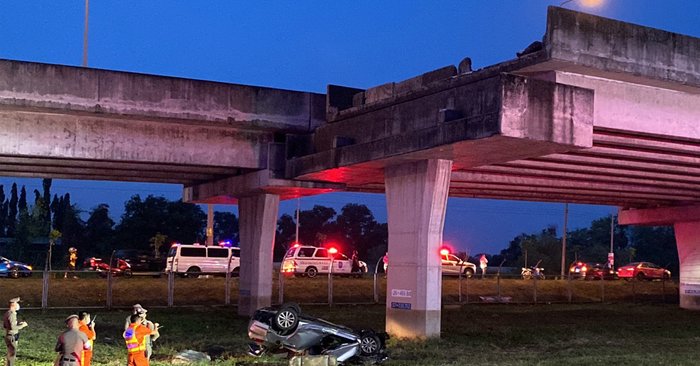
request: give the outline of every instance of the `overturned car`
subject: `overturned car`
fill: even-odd
[[[338,362],[345,364],[360,363],[380,363],[386,359],[385,342],[388,337],[385,333],[380,333],[369,330],[356,331],[350,328],[302,314],[299,306],[295,304],[285,304],[278,308],[269,307],[258,309],[254,314],[249,324],[248,337],[255,342],[249,345],[249,354],[256,356],[261,356],[265,354],[287,352],[288,356],[299,355],[327,355],[334,356]]]

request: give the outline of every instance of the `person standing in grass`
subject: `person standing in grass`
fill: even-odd
[[[87,338],[90,347],[83,352],[82,359],[82,366],[90,366],[93,353],[94,341],[96,338],[96,334],[94,328],[94,323],[90,314],[86,311],[82,311],[78,313],[79,323],[79,331],[85,334]]]
[[[124,331],[123,336],[125,340],[128,354],[127,362],[127,366],[149,366],[149,360],[146,356],[146,336],[152,335],[157,333],[158,324],[155,324],[155,330],[149,329],[145,324],[145,318],[143,318],[138,314],[132,314],[130,318],[130,326]]]
[[[482,279],[485,278],[485,273],[487,266],[488,260],[485,254],[482,254],[480,258],[480,267],[482,271]]]
[[[64,331],[58,338],[55,350],[58,354],[53,366],[83,366],[83,356],[85,351],[90,350],[91,346],[91,342],[85,334],[79,330],[80,325],[79,316],[77,315],[70,315],[65,321],[68,330]]]
[[[5,330],[5,342],[7,347],[6,362],[6,366],[15,366],[16,354],[18,346],[19,335],[19,331],[27,326],[27,323],[23,321],[18,323],[17,320],[17,313],[20,309],[20,297],[10,299],[9,304],[9,309],[5,314],[3,320],[3,326]]]
[[[139,304],[135,304],[133,307],[132,315],[138,315],[144,325],[149,329],[155,332],[155,333],[145,336],[145,356],[149,361],[152,355],[153,342],[157,340],[160,336],[157,322],[156,324],[147,319],[147,310]],[[129,327],[130,323],[130,316],[125,323],[125,330]]]

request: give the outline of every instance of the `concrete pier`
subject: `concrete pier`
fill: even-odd
[[[436,337],[440,335],[441,301],[441,266],[439,251],[441,247],[452,161],[434,159],[387,167],[385,180],[389,223],[389,266],[387,286],[387,296],[386,331],[394,336],[403,337]]]

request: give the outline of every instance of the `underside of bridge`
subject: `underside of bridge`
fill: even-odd
[[[271,300],[271,256],[279,200],[336,191],[387,193],[390,267],[387,292],[387,331],[402,337],[427,337],[440,335],[440,263],[438,254],[448,196],[597,204],[619,206],[622,224],[659,224],[675,226],[681,265],[681,307],[700,309],[700,78],[700,39],[553,7],[549,9],[545,38],[530,45],[515,59],[475,71],[468,60],[405,80],[365,89],[329,85],[327,95],[201,81],[13,61],[0,61],[0,175],[16,176],[182,183],[184,200],[197,203],[240,204],[242,253],[239,314],[248,314]]]

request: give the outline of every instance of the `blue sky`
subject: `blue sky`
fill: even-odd
[[[89,67],[264,86],[324,93],[327,83],[363,88],[408,78],[471,57],[476,69],[516,57],[515,53],[543,36],[547,5],[560,5],[562,1],[529,0],[395,1],[176,1],[152,0],[94,1],[90,3]],[[70,65],[81,65],[85,2],[80,0],[66,1],[38,0],[34,1],[0,1],[0,58]],[[463,199],[449,199],[444,239],[456,247],[476,252],[498,252],[518,233],[538,231],[551,223],[562,227],[564,204],[553,204]],[[584,9],[578,0],[573,0],[565,6],[635,23],[700,37],[700,0],[603,0],[603,6]],[[161,195],[173,199],[181,198],[181,187],[172,185],[56,180],[53,191],[60,194],[68,191],[79,206],[86,211],[103,201],[111,205],[116,221],[123,210],[123,204],[132,194]],[[346,194],[327,195],[302,200],[302,209],[321,204],[339,208],[350,202],[366,203],[381,221],[386,219],[384,195]],[[611,207],[570,205],[571,228],[586,226],[594,219],[617,211]],[[27,185],[30,192],[41,185],[40,180],[1,178],[7,192],[12,181]],[[296,202],[282,202],[280,213],[293,212]],[[218,210],[236,210],[222,205]]]

